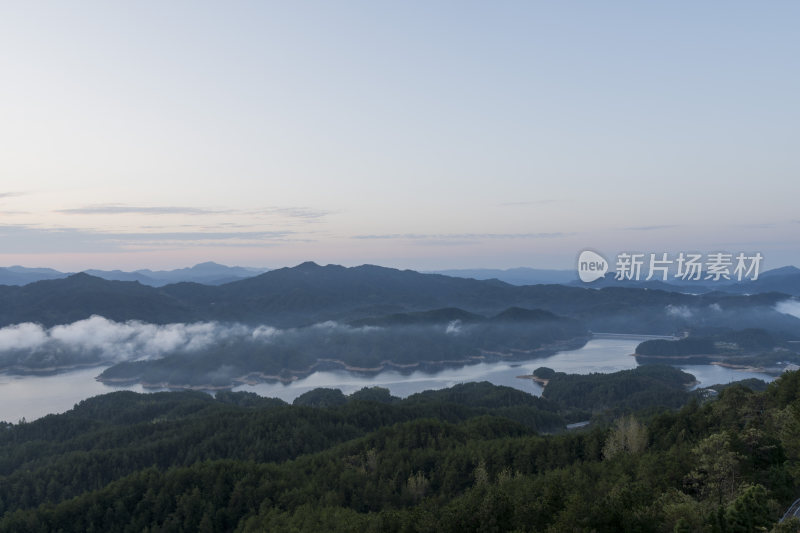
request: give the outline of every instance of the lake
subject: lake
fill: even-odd
[[[640,339],[592,339],[582,348],[561,352],[551,356],[526,361],[482,363],[456,368],[447,368],[431,373],[421,371],[405,374],[394,371],[388,371],[373,375],[359,375],[341,371],[315,372],[307,377],[288,384],[278,383],[266,383],[238,386],[233,390],[254,392],[263,396],[281,398],[289,403],[302,393],[319,387],[338,388],[349,394],[364,387],[379,386],[388,388],[393,395],[403,397],[426,390],[445,388],[464,382],[483,381],[509,386],[537,395],[541,395],[542,387],[531,380],[516,377],[531,374],[537,367],[544,366],[566,373],[607,373],[634,368],[638,364],[632,354]],[[48,376],[16,376],[0,374],[0,420],[17,423],[23,417],[29,421],[51,413],[60,413],[70,409],[79,401],[96,395],[124,389],[139,392],[153,392],[140,386],[111,387],[93,379],[107,367],[97,367]],[[755,377],[769,382],[775,377],[764,373],[735,370],[714,365],[682,365],[682,369],[696,376],[700,387]]]

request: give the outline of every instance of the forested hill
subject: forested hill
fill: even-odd
[[[290,381],[322,369],[343,369],[363,373],[376,373],[388,369],[405,372],[499,360],[510,361],[546,356],[562,349],[578,348],[584,344],[589,335],[585,327],[578,321],[542,311],[513,308],[489,318],[456,309],[435,310],[428,312],[397,314],[371,320],[357,321],[358,327],[326,323],[288,330],[261,329],[250,334],[224,338],[200,349],[170,353],[158,358],[120,362],[104,370],[97,379],[107,383],[141,383],[151,387],[217,389],[265,380]],[[53,356],[42,350],[44,362],[52,364]],[[258,339],[262,333],[267,339]]]
[[[584,320],[588,327],[596,331],[668,333],[700,321],[707,326],[721,325],[738,328],[757,327],[785,331],[798,330],[799,319],[774,310],[775,304],[789,298],[782,294],[735,295],[714,293],[699,296],[643,289],[608,288],[599,290],[557,285],[513,286],[494,280],[480,281],[366,265],[351,268],[304,263],[295,267],[278,269],[250,278],[218,286],[182,283],[155,288],[134,282],[108,281],[85,274],[77,274],[64,279],[42,281],[22,286],[0,286],[0,326],[25,322],[35,322],[47,326],[70,323],[96,314],[115,321],[138,320],[161,324],[174,322],[215,321],[267,324],[279,327],[295,327],[328,320],[350,321],[386,315],[455,307],[470,313],[493,315],[511,307],[545,310],[563,316]]]
[[[605,425],[603,416],[588,430],[543,436],[542,431],[563,426],[562,405],[511,389],[478,383],[397,399],[380,389],[366,389],[348,397],[335,390],[316,390],[296,399],[295,406],[245,393],[159,393],[148,395],[120,392],[86,400],[67,413],[0,429],[0,532],[156,531],[413,531],[438,532],[505,531],[717,531],[721,532],[796,531],[800,523],[775,525],[784,510],[798,495],[800,473],[800,373],[788,372],[760,393],[739,385],[725,387],[709,401],[695,395],[679,410],[662,410],[646,415],[624,407],[619,418]],[[622,373],[606,385],[615,390],[637,377]],[[665,384],[682,376],[664,374]]]

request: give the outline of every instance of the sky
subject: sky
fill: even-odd
[[[307,261],[353,265],[366,263],[420,269],[492,267],[573,268],[580,250],[656,252],[761,252],[766,268],[800,263],[800,104],[800,2],[630,2],[438,1],[80,2],[0,2],[0,265],[48,266],[62,270],[176,268],[210,260],[225,264],[274,268]]]

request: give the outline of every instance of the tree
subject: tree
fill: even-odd
[[[738,482],[737,478],[741,456],[732,450],[729,436],[724,433],[715,433],[704,439],[693,449],[693,454],[696,458],[696,466],[685,479],[685,484],[692,488],[702,499],[717,496],[717,504],[722,504],[732,499],[736,492]]]
[[[610,459],[621,453],[638,454],[645,450],[647,443],[647,430],[645,426],[639,422],[631,415],[617,419],[614,427],[607,438],[603,451],[603,458]]]
[[[766,489],[760,485],[749,485],[728,507],[725,514],[727,530],[732,533],[747,533],[761,529],[765,530],[772,523]]]

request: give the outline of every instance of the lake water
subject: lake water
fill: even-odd
[[[288,402],[305,392],[318,387],[339,388],[347,395],[364,387],[379,386],[388,388],[393,395],[403,397],[423,390],[446,388],[460,383],[485,380],[498,385],[506,385],[537,395],[541,395],[542,387],[531,380],[516,377],[531,374],[537,367],[544,366],[566,373],[608,373],[637,367],[636,359],[631,356],[640,339],[593,339],[580,349],[561,352],[551,356],[528,361],[483,363],[457,368],[447,368],[433,373],[417,372],[404,374],[390,370],[376,375],[363,376],[341,371],[316,372],[305,378],[288,384],[272,383],[239,386],[233,390],[254,392],[263,396],[280,398]],[[60,413],[70,409],[78,402],[89,397],[122,389],[143,392],[149,391],[138,385],[112,388],[93,379],[106,367],[97,367],[49,376],[22,376],[0,375],[0,420],[17,422],[23,417],[29,421],[51,413]],[[700,387],[740,380],[752,377],[770,381],[775,377],[764,373],[735,370],[713,365],[687,365],[679,367],[697,377]]]

